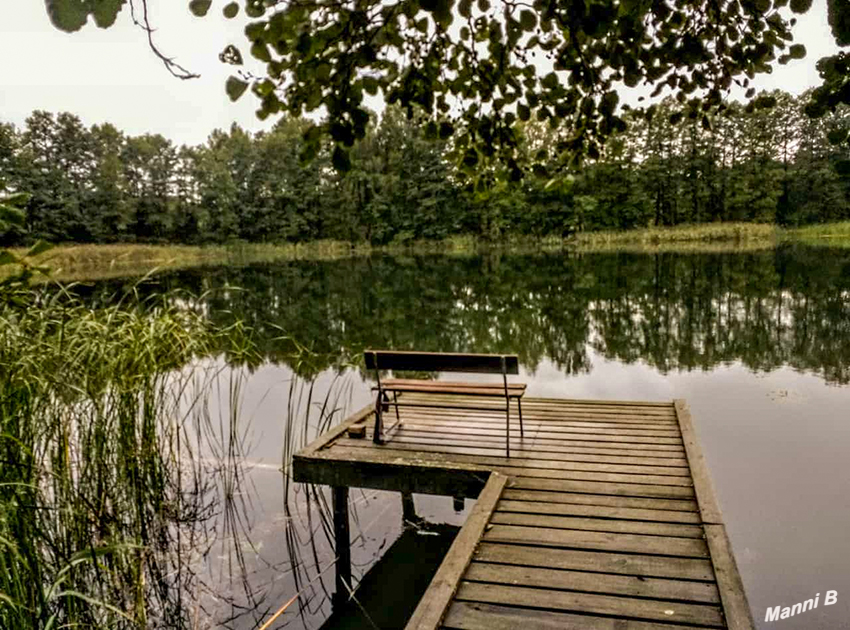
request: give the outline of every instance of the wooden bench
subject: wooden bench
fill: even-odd
[[[521,400],[527,385],[518,383],[508,384],[507,374],[515,375],[519,373],[518,357],[514,355],[407,352],[375,350],[365,350],[364,355],[366,368],[374,371],[376,381],[375,424],[373,440],[376,444],[383,444],[389,434],[402,425],[398,406],[423,407],[443,407],[431,402],[399,402],[398,395],[405,393],[418,393],[480,397],[496,397],[505,399],[506,425],[506,453],[510,457],[510,401],[516,399],[518,406],[521,436],[524,436],[521,407]],[[381,380],[380,370],[502,374],[502,383],[482,383],[393,378]],[[389,405],[395,408],[396,423],[385,432],[383,425],[383,414],[389,410]],[[452,409],[492,411],[492,407],[487,407],[464,404],[451,404]]]

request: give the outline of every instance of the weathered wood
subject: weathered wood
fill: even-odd
[[[523,398],[524,436],[511,439],[511,459],[504,456],[505,421],[514,431],[520,427],[506,412],[503,384],[412,381],[411,387],[423,390],[403,393],[405,401],[424,405],[400,408],[402,425],[384,445],[347,437],[344,422],[293,458],[295,480],[461,497],[477,497],[490,475],[502,477],[501,499],[489,505],[483,493],[473,511],[487,509],[486,518],[475,517],[477,535],[467,534],[463,553],[450,552],[423,602],[417,628],[478,628],[482,630],[523,627],[659,629],[691,627],[753,630],[752,620],[705,463],[694,433],[692,421],[684,403],[636,405],[606,401],[557,401]],[[373,408],[361,410],[360,427]],[[499,401],[484,394],[498,391]],[[451,397],[439,389],[454,388]],[[522,385],[508,391],[524,392]],[[435,596],[437,604],[424,603]]]
[[[612,454],[611,450],[597,449],[572,449],[566,446],[562,449],[540,450],[532,447],[535,443],[533,439],[517,440],[532,448],[517,450],[511,457],[512,462],[526,460],[560,462],[588,462],[658,467],[677,469],[682,468],[687,469],[687,460],[682,457],[678,458],[674,455],[670,457]],[[480,441],[464,440],[454,445],[455,440],[450,437],[435,436],[424,439],[413,437],[401,430],[386,447],[390,447],[394,450],[401,450],[421,452],[434,452],[451,453],[446,449],[455,447],[475,449],[483,457],[501,457],[501,446],[487,438]],[[339,440],[337,446],[352,446],[348,441]]]
[[[698,558],[708,558],[708,549],[704,540],[630,534],[618,534],[598,532],[503,525],[494,525],[485,533],[483,541],[565,548],[590,549],[602,551],[623,552]]]
[[[452,469],[425,461],[415,462],[385,460],[349,460],[330,457],[300,457],[296,455],[293,459],[293,476],[295,481],[332,486],[336,485],[392,491],[449,496],[477,497],[491,471],[482,467],[458,464]]]
[[[490,519],[493,524],[551,528],[556,529],[571,529],[615,533],[626,533],[701,539],[704,535],[701,527],[693,525],[610,519],[611,518],[580,517],[540,514],[498,512]]]
[[[586,426],[579,423],[540,423],[524,418],[524,423],[530,431],[535,431],[544,434],[551,432],[558,433],[584,433],[596,435],[669,437],[674,438],[679,442],[681,433],[676,425],[671,424],[669,428],[636,428],[629,426]],[[417,416],[405,412],[401,414],[406,428],[418,427],[422,430],[434,430],[441,431],[448,424],[444,421],[439,421],[423,416]],[[487,420],[483,421],[472,418],[459,418],[462,424],[454,426],[465,431],[472,429],[482,431],[497,429],[504,426],[504,417],[500,422]],[[519,428],[519,422],[511,422],[512,427]]]
[[[698,627],[687,625],[672,625],[632,620],[626,621],[620,618],[601,617],[570,613],[495,605],[476,602],[472,603],[459,601],[452,604],[446,616],[445,627],[455,630],[514,630],[521,628],[539,630],[626,630],[678,630]]]
[[[400,384],[398,379],[388,379],[381,383],[381,390],[411,393],[415,392],[430,393],[452,396],[487,396],[505,398],[505,388],[502,384],[498,389],[491,387],[481,386],[475,383],[444,385],[442,381],[422,381],[418,383],[409,381]],[[508,393],[511,398],[518,398],[522,397],[526,388],[525,383],[515,385],[508,385]],[[376,390],[377,386],[371,389]]]
[[[368,417],[369,415],[374,413],[374,406],[368,405],[338,425],[317,438],[297,454],[303,457],[307,457],[316,452],[327,447],[346,432],[349,427],[360,422]]]
[[[431,381],[420,379],[406,379],[394,378],[382,380],[382,384],[389,386],[403,386],[407,385],[424,386],[432,385],[438,389],[454,387],[464,388],[471,386],[478,388],[482,388],[495,389],[503,393],[504,384],[500,383],[472,383],[465,381],[453,381],[437,380]],[[522,383],[509,384],[509,389],[526,389],[528,384]]]
[[[753,630],[754,626],[751,612],[724,525],[705,524],[706,541],[711,554],[711,559],[720,595],[727,620],[729,630]]]
[[[526,477],[519,477],[509,482],[509,487],[513,489],[532,490],[545,490],[597,494],[607,494],[619,496],[627,496],[657,498],[690,499],[694,498],[693,488],[687,487],[665,486],[630,483],[615,483],[571,480],[537,479]]]
[[[641,498],[637,497],[574,493],[561,491],[548,491],[542,490],[534,491],[513,489],[507,488],[503,494],[503,499],[508,500],[550,503],[560,503],[621,508],[632,508],[659,511],[669,510],[695,513],[699,519],[698,508],[695,500],[677,500],[654,498]]]
[[[614,444],[623,444],[622,448],[635,448],[631,445],[647,445],[655,447],[670,446],[678,450],[682,450],[682,441],[680,437],[672,435],[659,436],[653,435],[646,436],[640,435],[622,435],[610,432],[589,432],[566,427],[562,429],[555,427],[543,429],[536,428],[533,433],[535,441],[547,438],[569,440],[580,440],[597,443],[602,442]],[[453,432],[465,435],[498,436],[500,429],[495,427],[460,426],[455,428]],[[403,417],[405,428],[414,424]],[[504,436],[504,423],[501,430]]]
[[[639,554],[589,551],[574,549],[562,549],[482,542],[475,555],[475,560],[497,563],[606,573],[665,578],[695,580],[713,582],[714,574],[711,562],[707,559],[657,556]]]
[[[493,455],[467,455],[456,451],[427,453],[414,444],[397,443],[394,439],[381,451],[403,457],[412,452],[422,453],[424,457],[437,461],[452,462],[456,461],[488,465],[527,469],[572,470],[617,473],[626,473],[638,475],[656,475],[676,477],[688,480],[690,486],[690,478],[687,467],[616,464],[618,463],[568,461],[549,459],[508,457]],[[347,440],[338,442],[338,449],[356,448],[369,448],[368,444],[362,447],[360,442],[353,444]]]
[[[376,350],[366,349],[364,355],[366,368],[372,370],[376,369],[385,370],[429,372],[460,372],[501,374],[503,359],[506,373],[514,375],[519,373],[518,357],[514,355],[446,353]]]
[[[673,600],[713,604],[720,604],[720,599],[716,585],[709,582],[688,581],[660,578],[653,578],[557,569],[497,564],[474,561],[469,567],[464,576],[464,580],[499,584],[514,584],[524,586],[617,595],[623,595],[664,600]]]
[[[468,582],[463,581],[458,589],[456,597],[457,601],[463,601],[513,605],[546,609],[557,609],[567,611],[609,615],[627,619],[697,624],[712,627],[724,627],[724,620],[719,606],[679,603],[646,599],[553,590]]]
[[[334,593],[333,604],[334,608],[340,608],[346,604],[353,587],[351,576],[351,559],[348,502],[348,488],[343,486],[335,486],[332,490],[332,502],[333,512],[335,555],[336,553],[335,582],[336,589]]]
[[[697,525],[701,522],[698,513],[667,510],[627,508],[623,507],[610,507],[599,505],[580,505],[565,503],[545,503],[529,501],[516,501],[503,499],[497,507],[497,512],[536,515],[566,516],[575,517],[592,517],[598,519],[616,519],[630,521],[643,521],[659,523],[680,523]],[[699,528],[700,537],[703,531]]]
[[[591,446],[575,446],[573,441],[538,441],[533,438],[517,439],[520,446],[513,456],[562,461],[571,461],[573,455],[588,455],[609,458],[611,462],[631,459],[638,463],[643,460],[649,465],[664,465],[663,460],[674,466],[681,466],[683,461],[687,465],[684,450],[667,450],[659,451],[643,449],[624,449],[603,445]],[[422,446],[418,450],[425,452],[450,452],[451,448],[469,448],[482,455],[501,455],[493,450],[502,451],[501,445],[494,445],[494,438],[487,436],[456,440],[457,444],[450,443],[456,439],[449,436],[442,437],[435,435],[424,438],[415,437],[405,431],[399,431],[393,438],[389,446],[396,447],[400,444]],[[336,444],[343,446],[344,442],[340,440]]]
[[[676,424],[675,413],[669,412],[647,414],[631,413],[603,410],[569,408],[561,409],[528,404],[529,398],[523,397],[521,401],[524,410],[527,405],[531,414],[544,420],[558,417],[620,421],[638,421],[646,423],[669,424]],[[441,396],[437,394],[409,393],[404,395],[412,401],[433,403],[435,407],[450,413],[454,405],[477,401],[477,397],[449,396]],[[478,410],[480,415],[487,415],[489,411],[498,412],[502,406],[491,398],[478,399],[482,408]],[[517,406],[517,402],[514,398],[511,403],[512,408]]]
[[[694,481],[695,488],[702,518],[705,523],[722,524],[723,520],[705,460],[696,438],[691,416],[686,404],[683,400],[675,400],[674,404]]]
[[[406,626],[406,630],[431,630],[439,625],[454,595],[461,578],[469,563],[504,487],[507,478],[494,473],[488,480],[466,522],[453,542],[447,555],[431,582],[427,592],[418,605]]]
[[[571,426],[589,428],[667,430],[679,431],[678,425],[675,421],[653,422],[642,422],[638,419],[625,421],[618,419],[599,418],[582,416],[569,417],[561,415],[549,417],[524,412],[524,423],[535,428],[545,428],[549,426]],[[440,414],[439,418],[434,417],[433,413],[415,408],[402,408],[401,413],[406,419],[441,425],[456,426],[457,420],[487,424],[503,424],[503,418],[497,417],[488,412],[471,412],[452,409]],[[518,419],[512,422],[518,425]]]

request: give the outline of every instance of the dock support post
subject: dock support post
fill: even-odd
[[[407,523],[418,523],[419,519],[416,513],[415,505],[412,493],[404,492],[401,493],[402,505],[402,513],[403,521]]]
[[[352,587],[351,574],[351,562],[348,504],[348,487],[335,485],[332,489],[332,497],[334,526],[336,561],[336,587],[333,599],[333,608],[341,608],[348,600],[350,591]]]

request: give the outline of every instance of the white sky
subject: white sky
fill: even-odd
[[[258,100],[248,92],[235,105],[224,94],[224,80],[235,69],[218,61],[218,54],[229,42],[238,45],[249,63],[242,16],[228,21],[220,14],[225,1],[217,0],[204,20],[190,15],[187,0],[149,0],[151,22],[158,30],[155,36],[159,49],[202,77],[184,82],[172,77],[147,47],[144,33],[133,25],[126,7],[113,27],[104,31],[90,24],[72,35],[53,28],[41,0],[0,0],[0,119],[21,126],[32,110],[67,111],[78,115],[86,125],[110,122],[128,134],[159,133],[178,143],[201,144],[214,128],[227,128],[234,121],[251,131],[271,127],[275,117],[261,123],[254,114]],[[819,82],[815,64],[817,59],[836,50],[827,22],[825,0],[814,0],[812,11],[801,18],[795,30],[796,41],[807,45],[807,59],[776,67],[774,74],[758,76],[756,86],[767,89],[781,88],[797,94]]]

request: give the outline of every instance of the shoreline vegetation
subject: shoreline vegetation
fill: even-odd
[[[552,236],[544,237],[510,236],[492,242],[468,234],[435,241],[412,240],[380,246],[331,240],[324,240],[302,243],[236,243],[223,245],[136,244],[69,244],[59,245],[35,259],[33,263],[49,265],[54,271],[54,277],[63,280],[94,280],[136,275],[157,271],[211,265],[266,263],[294,260],[332,260],[376,254],[424,254],[469,255],[486,251],[510,253],[539,252],[578,252],[587,253],[623,251],[641,253],[705,253],[731,251],[748,251],[770,248],[786,243],[850,247],[850,221],[786,229],[772,224],[728,223],[690,225],[622,231],[582,232],[569,237]],[[23,255],[26,248],[11,248],[12,253]]]

